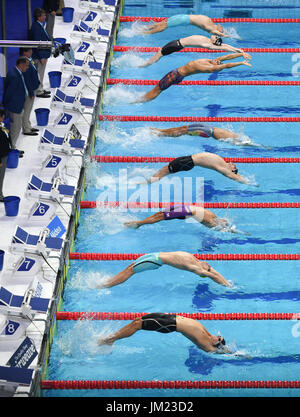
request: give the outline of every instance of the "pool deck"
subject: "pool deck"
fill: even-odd
[[[65,38],[67,43],[71,43],[76,59],[85,61],[82,66],[64,65],[62,55],[48,59],[44,80],[44,88],[51,91],[51,98],[36,98],[31,116],[32,126],[39,128],[39,135],[30,137],[20,134],[17,144],[18,149],[25,150],[24,157],[19,159],[17,168],[6,170],[3,192],[5,196],[12,195],[21,197],[18,216],[10,217],[6,215],[4,204],[0,204],[0,248],[5,251],[3,268],[0,274],[1,287],[0,296],[0,396],[31,396],[39,395],[39,382],[47,365],[47,355],[50,349],[55,313],[59,306],[63,283],[67,271],[68,253],[73,235],[71,229],[76,224],[84,180],[85,167],[92,149],[95,129],[99,110],[99,96],[105,72],[105,64],[111,43],[111,36],[98,35],[96,31],[101,25],[102,33],[111,35],[118,7],[109,6],[104,10],[92,10],[92,21],[86,20],[89,13],[89,8],[81,8],[78,0],[65,0],[65,7],[74,7],[73,22],[65,23],[62,17],[55,17],[54,38]],[[45,129],[60,138],[79,138],[78,133],[71,137],[70,130],[74,123],[81,135],[80,146],[73,146],[70,141],[61,145],[42,144],[41,138],[45,135]],[[76,100],[72,103],[52,100],[57,93],[57,88],[50,88],[48,72],[58,70],[62,72],[61,91]],[[54,184],[53,188],[43,192],[33,188],[28,193],[28,186],[33,174],[47,184]],[[37,126],[34,110],[40,108],[51,109],[47,126]],[[74,30],[74,25],[79,24],[83,19],[87,25],[93,26],[93,35]],[[102,68],[90,68],[88,61],[102,64]],[[47,232],[46,228],[54,218],[59,222]],[[43,233],[55,238],[55,245],[49,240],[45,240]],[[73,187],[68,194],[62,191],[62,185]],[[82,41],[89,41],[90,48],[80,48]],[[18,227],[30,234],[20,237]],[[85,101],[81,103],[81,98],[93,100],[93,104]],[[90,58],[89,51],[93,51],[95,60]]]

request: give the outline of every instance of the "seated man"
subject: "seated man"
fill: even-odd
[[[176,314],[156,313],[151,313],[135,319],[130,323],[123,327],[113,335],[98,340],[99,345],[107,344],[108,345],[112,345],[117,340],[131,336],[139,330],[156,331],[162,333],[169,333],[177,331],[190,340],[199,348],[206,352],[212,353],[225,354],[233,353],[225,346],[226,342],[222,336],[215,336],[209,333],[203,325],[199,321]]]
[[[218,284],[230,287],[230,283],[219,273],[215,270],[206,262],[201,262],[193,255],[187,252],[179,251],[174,252],[163,252],[151,253],[141,256],[134,262],[118,274],[108,280],[105,284],[101,284],[101,287],[111,287],[123,283],[136,273],[142,272],[148,270],[152,270],[160,268],[164,264],[183,270],[185,270],[194,273],[199,276],[204,277],[209,277]]]
[[[229,222],[225,219],[219,218],[211,211],[201,207],[197,207],[193,205],[183,205],[179,206],[172,206],[167,210],[158,212],[153,215],[148,217],[143,220],[138,221],[138,220],[125,223],[124,225],[128,227],[136,229],[143,225],[148,224],[153,224],[164,220],[181,219],[185,219],[189,217],[194,218],[205,226],[209,228],[217,228],[217,230],[224,230],[228,231],[232,233],[241,233],[249,235],[247,232],[241,232],[230,226]]]
[[[221,25],[216,25],[212,20],[212,19],[207,16],[203,15],[195,15],[179,14],[163,20],[147,27],[143,31],[143,33],[148,34],[153,34],[159,32],[161,32],[170,27],[173,27],[181,25],[193,25],[202,29],[210,33],[223,37],[230,37]]]
[[[213,35],[209,38],[205,36],[199,35],[193,35],[191,36],[172,41],[167,44],[158,50],[159,51],[143,64],[139,67],[145,67],[153,64],[159,61],[162,57],[179,51],[187,47],[199,47],[214,50],[224,50],[230,52],[236,52],[241,53],[245,59],[251,59],[251,56],[240,49],[227,44],[224,44],[219,36]]]
[[[214,72],[232,68],[242,65],[246,65],[251,67],[251,64],[246,60],[238,62],[221,63],[221,62],[233,59],[243,56],[243,53],[236,53],[222,56],[215,59],[200,59],[188,62],[187,64],[183,66],[171,71],[164,76],[155,87],[145,94],[140,98],[135,101],[138,102],[144,102],[149,101],[154,99],[163,91],[167,89],[174,84],[179,84],[185,77],[199,73],[212,73]]]
[[[206,152],[202,153],[198,153],[190,156],[185,156],[176,158],[168,164],[147,180],[148,184],[159,180],[167,175],[176,173],[182,171],[188,171],[195,167],[193,166],[198,166],[214,170],[231,179],[243,183],[248,184],[250,181],[246,178],[242,177],[238,172],[236,165],[231,162],[227,163],[223,158],[218,155],[211,153]]]

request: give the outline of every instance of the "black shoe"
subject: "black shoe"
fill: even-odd
[[[38,135],[38,133],[33,131],[29,132],[23,132],[23,135],[27,135],[34,136]]]
[[[0,195],[0,202],[4,202],[4,198],[6,198],[2,195]]]
[[[51,91],[47,90],[43,90],[43,93],[46,94],[51,95]]]
[[[31,128],[31,132],[39,132],[39,129],[35,128]]]
[[[51,96],[48,94],[43,93],[41,94],[36,95],[36,97],[41,98],[48,98]]]

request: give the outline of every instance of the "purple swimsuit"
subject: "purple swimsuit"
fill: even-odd
[[[180,219],[184,219],[188,216],[192,216],[193,215],[191,210],[190,210],[188,206],[180,205],[176,206],[172,206],[168,211],[164,211],[164,220]]]

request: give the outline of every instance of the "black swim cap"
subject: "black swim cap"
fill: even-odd
[[[214,45],[221,46],[222,44],[222,38],[218,36],[216,36],[216,38],[214,42],[213,41]]]
[[[221,345],[224,345],[222,346],[226,345],[226,342],[224,338],[222,338],[222,339],[216,346],[217,348],[221,348]]]

